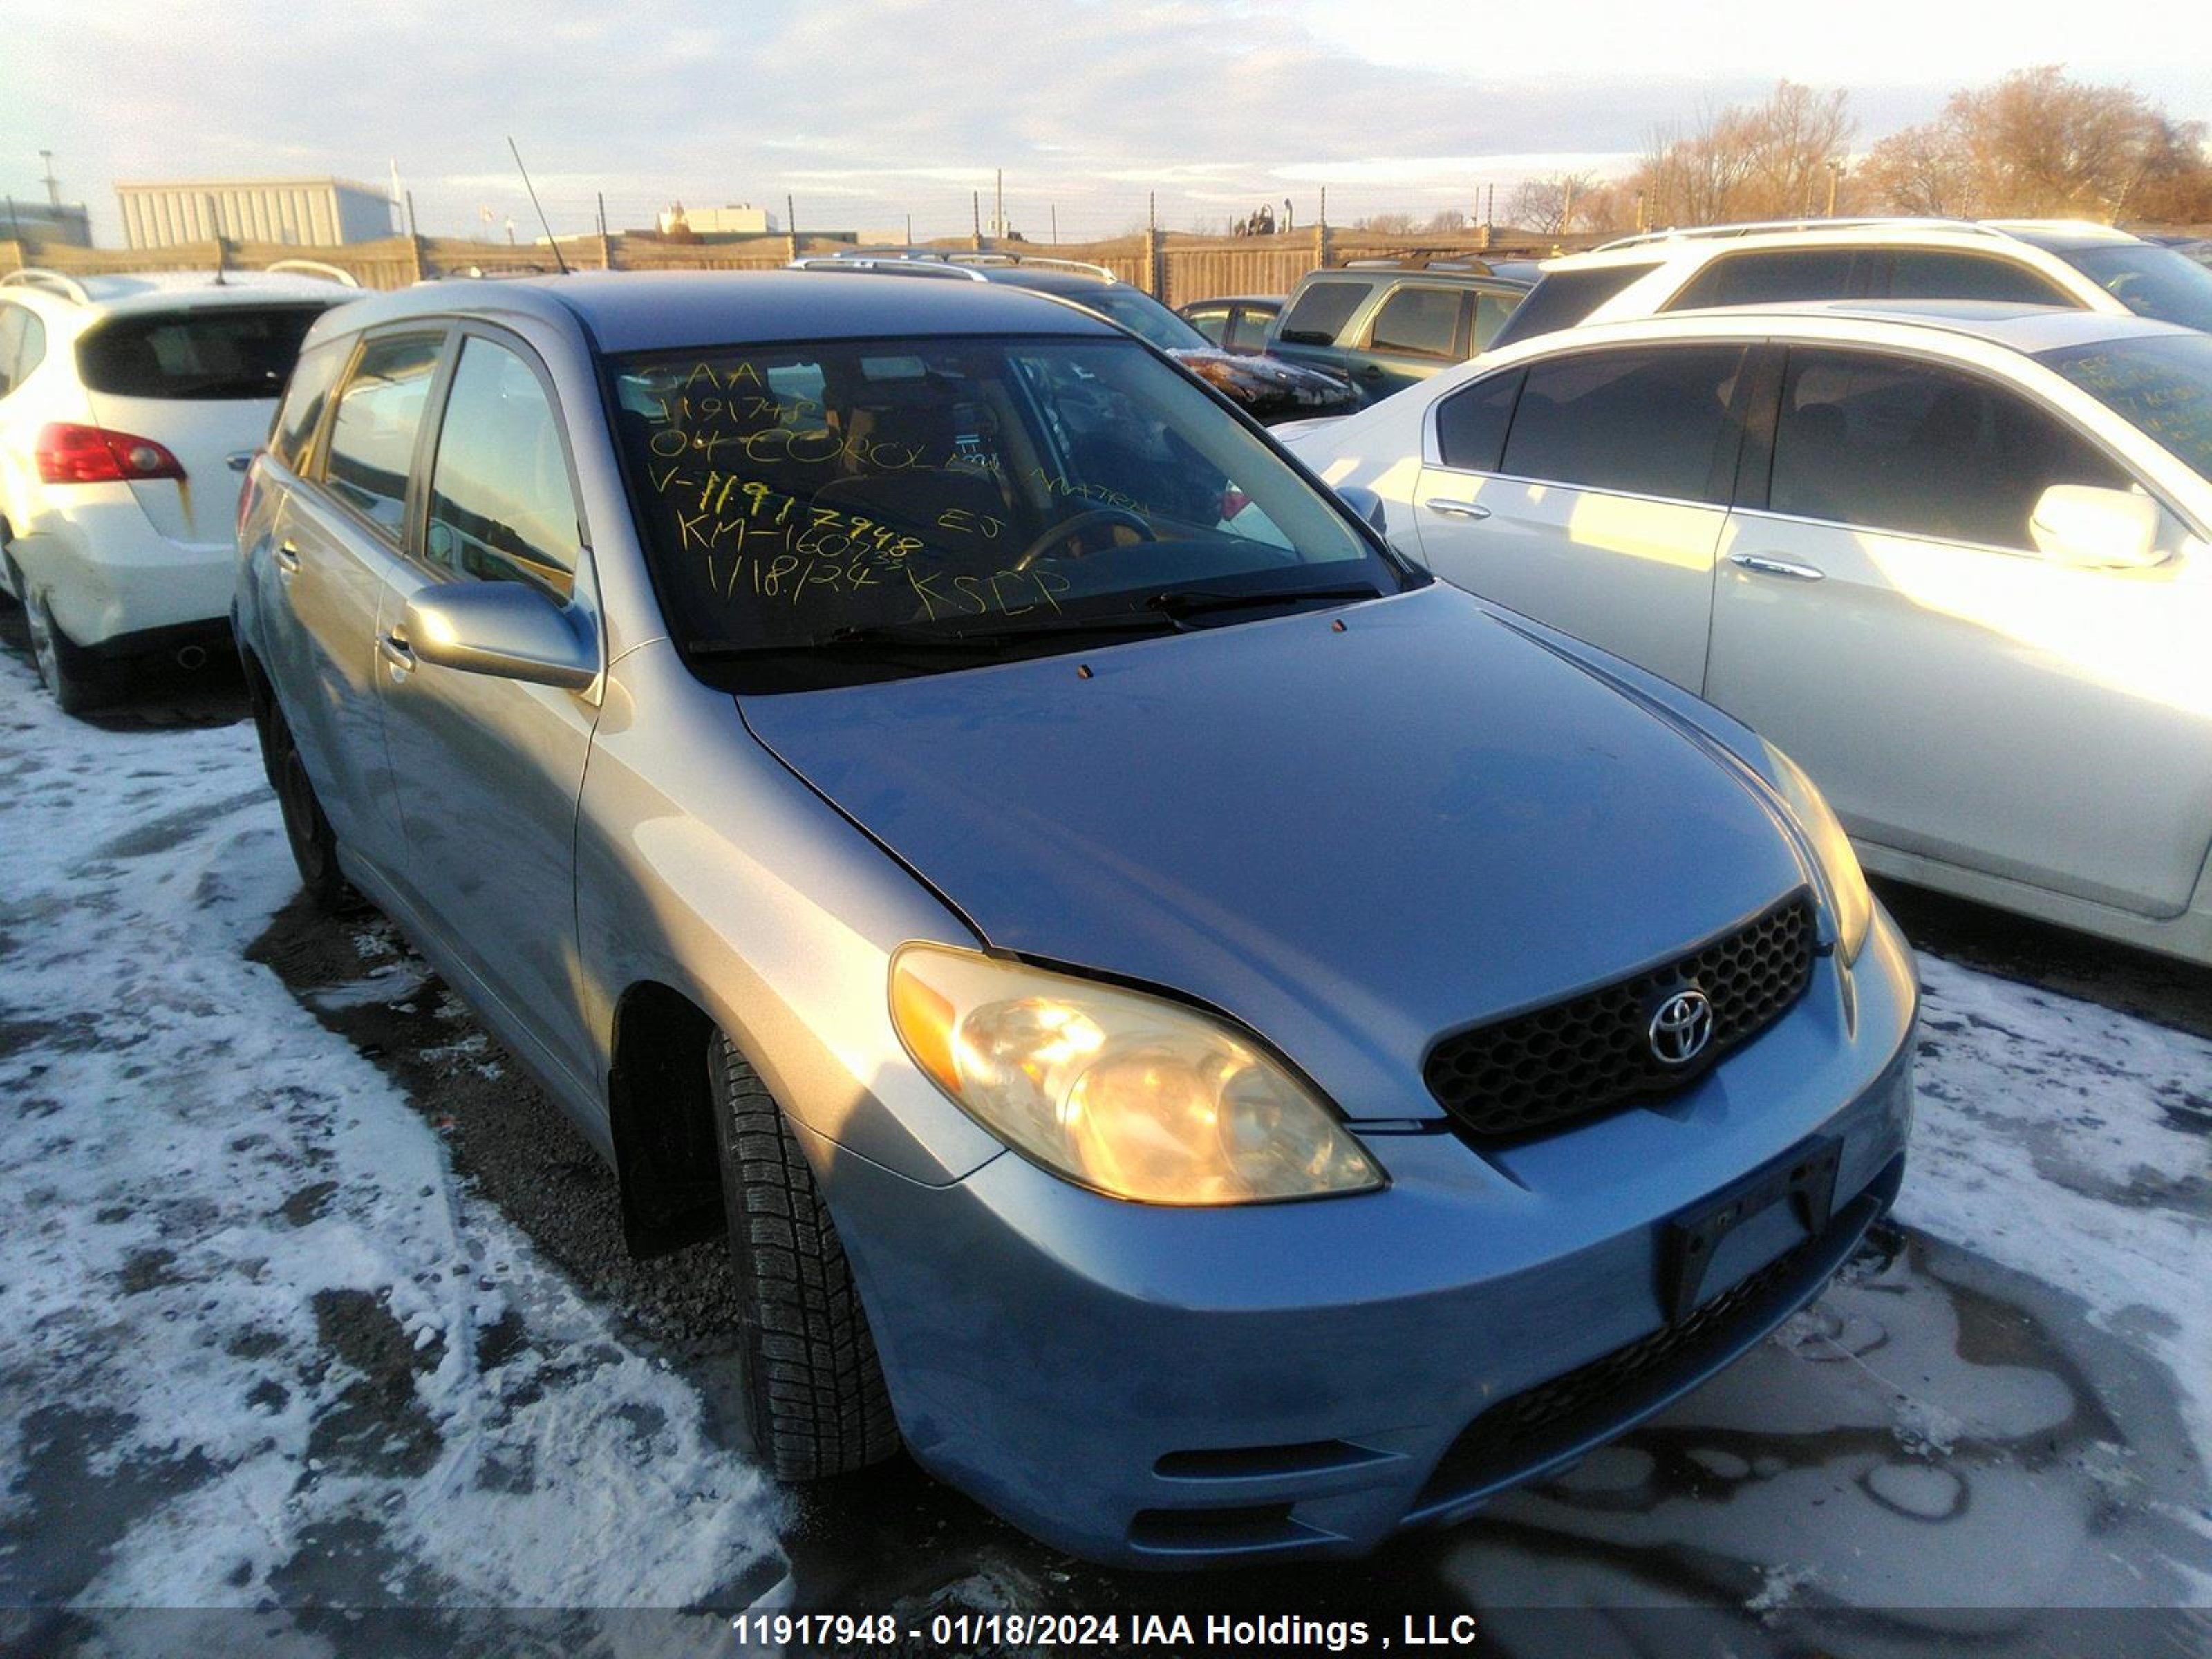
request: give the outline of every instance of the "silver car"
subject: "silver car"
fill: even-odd
[[[1802,772],[1744,728],[1661,681],[1428,577],[1196,377],[1079,306],[1000,285],[779,273],[431,285],[354,306],[316,328],[248,487],[235,620],[269,765],[307,885],[334,904],[351,883],[389,914],[616,1166],[631,1247],[652,1252],[726,1233],[735,1255],[752,1425],[765,1463],[787,1478],[839,1474],[908,1447],[923,1465],[1042,1538],[1099,1559],[1160,1565],[1362,1551],[1570,1462],[1727,1363],[1814,1295],[1899,1189],[1911,1111],[1913,964]]]

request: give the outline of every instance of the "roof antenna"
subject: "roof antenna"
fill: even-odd
[[[534,208],[537,211],[560,274],[566,275],[569,273],[557,240],[554,236],[514,142],[510,134],[507,142]]]

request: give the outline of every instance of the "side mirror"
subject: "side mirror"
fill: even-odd
[[[404,642],[419,660],[460,671],[576,690],[588,687],[599,675],[598,653],[589,623],[572,608],[565,611],[538,589],[517,581],[453,583],[424,588],[409,601],[404,613]]]
[[[2046,557],[2070,565],[2094,568],[2144,568],[2163,562],[2156,546],[2161,510],[2149,497],[2131,491],[2081,485],[2055,485],[2045,489],[2031,515],[2028,530],[2037,547]]]
[[[1363,486],[1347,485],[1335,489],[1340,499],[1358,517],[1380,533],[1387,534],[1387,514],[1383,500],[1376,492]]]

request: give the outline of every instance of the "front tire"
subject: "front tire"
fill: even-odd
[[[745,1350],[747,1415],[757,1448],[778,1479],[811,1480],[849,1473],[891,1456],[901,1444],[887,1388],[847,1257],[795,1133],[757,1074],[725,1036],[714,1035],[708,1056],[732,1252],[738,1281]]]

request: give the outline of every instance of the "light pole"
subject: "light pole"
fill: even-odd
[[[1829,176],[1826,204],[1826,216],[1832,218],[1835,216],[1838,185],[1844,165],[1838,161],[1831,158],[1827,163]]]

